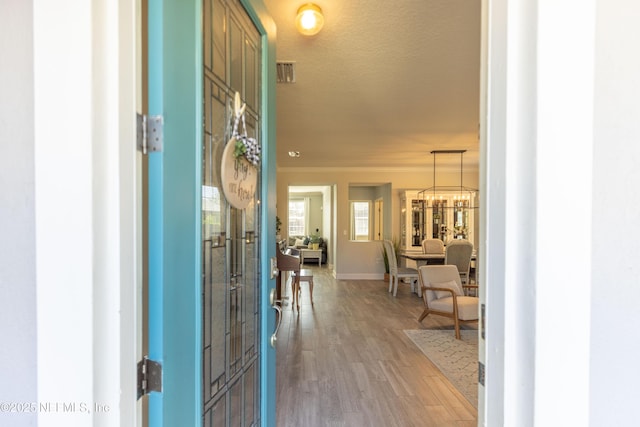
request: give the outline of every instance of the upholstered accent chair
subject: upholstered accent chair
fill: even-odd
[[[413,288],[418,280],[418,272],[415,268],[399,267],[397,261],[397,256],[392,242],[388,240],[384,240],[383,243],[387,256],[389,265],[389,292],[393,292],[393,296],[396,297],[399,280],[406,279],[410,279]]]
[[[462,285],[456,265],[425,265],[418,268],[420,285],[422,290],[422,296],[424,304],[424,310],[418,320],[421,321],[430,314],[444,316],[453,319],[456,339],[460,339],[460,323],[475,322],[479,319],[479,297],[465,296],[464,289],[471,288],[477,288],[477,285]]]

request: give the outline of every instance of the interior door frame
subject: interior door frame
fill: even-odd
[[[201,422],[201,358],[200,351],[202,327],[201,322],[200,243],[201,179],[202,101],[202,54],[201,18],[200,1],[148,0],[148,115],[162,115],[164,119],[163,151],[150,152],[148,173],[149,181],[149,293],[148,328],[149,358],[162,363],[162,392],[152,392],[149,396],[149,408],[148,417],[150,426],[176,425],[196,425]]]
[[[383,235],[384,237],[384,210],[383,212],[384,204],[384,199],[380,197],[374,200],[374,236],[373,240],[384,240]]]
[[[260,199],[263,204],[261,223],[263,234],[261,241],[261,287],[260,291],[261,317],[261,338],[260,347],[261,357],[260,374],[261,418],[263,426],[276,426],[276,353],[269,343],[275,324],[275,312],[270,305],[270,291],[275,288],[275,283],[270,273],[270,259],[275,256],[275,246],[269,242],[275,242],[276,194],[276,27],[262,0],[240,0],[259,31],[262,41],[262,143],[263,160],[261,173],[262,185]]]

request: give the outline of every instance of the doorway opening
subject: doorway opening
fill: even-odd
[[[333,193],[332,185],[288,186],[287,217],[284,221],[283,228],[283,236],[291,246],[295,243],[295,239],[304,239],[319,238],[323,240],[327,247],[326,261],[322,262],[331,265],[334,253],[331,242],[335,242],[335,227],[332,198]]]

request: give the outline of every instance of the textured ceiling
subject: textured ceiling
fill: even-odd
[[[277,85],[277,163],[279,168],[300,167],[419,167],[432,162],[431,150],[466,149],[465,164],[477,167],[478,151],[480,49],[480,0],[317,0],[325,15],[325,26],[317,36],[307,37],[296,32],[294,25],[295,10],[306,1],[264,0],[277,25],[277,59],[296,61],[296,83]],[[300,158],[291,158],[286,154],[290,151],[300,151]]]

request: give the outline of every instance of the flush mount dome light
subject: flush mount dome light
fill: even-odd
[[[298,151],[289,151],[288,154],[289,156],[294,158],[299,157],[300,157],[300,152]]]
[[[324,22],[324,18],[320,7],[313,3],[308,3],[303,5],[298,9],[295,22],[296,27],[301,34],[309,36],[315,35],[322,29]]]

